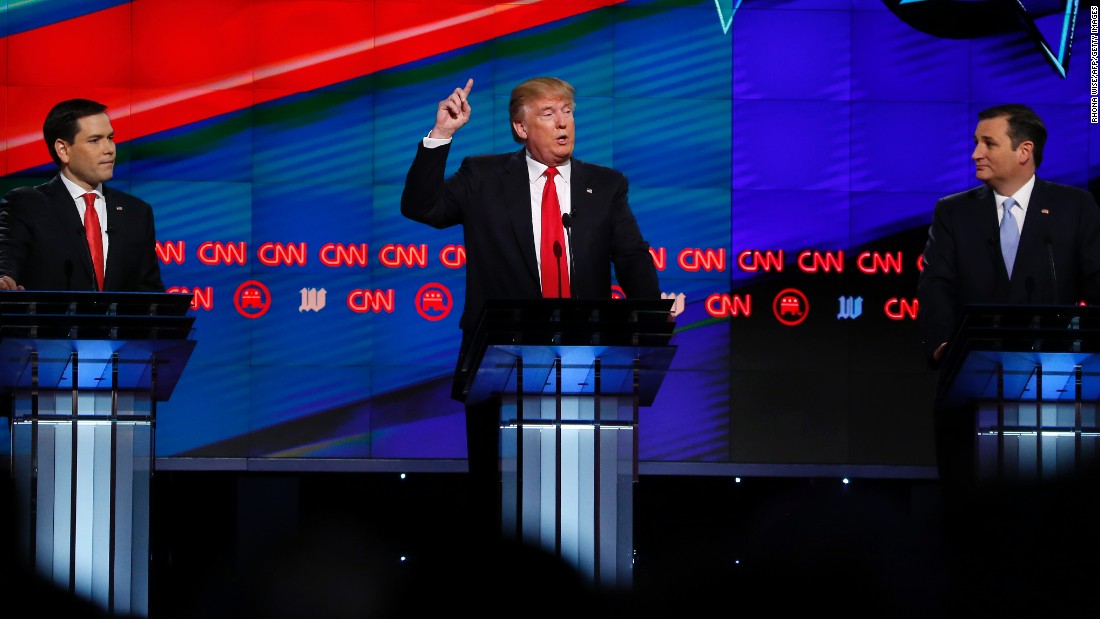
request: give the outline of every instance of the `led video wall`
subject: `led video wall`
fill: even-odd
[[[775,471],[804,466],[930,467],[933,463],[930,407],[935,377],[923,364],[915,321],[918,259],[936,198],[976,185],[969,159],[977,110],[1010,100],[1030,104],[1044,117],[1051,134],[1041,176],[1084,187],[1100,173],[1094,82],[1095,14],[1073,2],[939,2],[911,0],[573,0],[514,2],[411,0],[132,0],[11,3],[3,12],[4,189],[46,181],[54,173],[39,132],[46,112],[58,100],[83,96],[107,103],[120,145],[114,185],[154,204],[164,279],[170,290],[194,294],[198,346],[171,399],[157,408],[156,455],[201,461],[280,459],[292,467],[322,460],[451,460],[465,458],[463,406],[449,398],[464,287],[461,229],[435,230],[400,217],[399,198],[417,143],[431,128],[438,101],[473,77],[472,121],[455,136],[448,172],[469,155],[513,151],[506,106],[511,88],[532,75],[558,75],[577,87],[577,158],[617,168],[630,177],[630,202],[653,252],[663,290],[682,308],[673,342],[679,350],[653,406],[642,411],[638,445],[643,463],[734,464]]]

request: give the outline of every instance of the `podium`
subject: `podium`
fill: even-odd
[[[12,291],[0,293],[0,386],[8,411],[12,440],[12,472],[15,483],[19,550],[25,562],[58,588],[92,601],[110,615],[148,616],[149,576],[150,478],[153,471],[156,403],[169,398],[196,344],[192,336],[191,295],[160,293],[51,292]]]
[[[944,359],[947,403],[952,406],[974,405],[976,470],[979,480],[1038,482],[1096,471],[1100,434],[1097,404],[1100,399],[1100,308],[1081,306],[968,306]]]
[[[496,402],[500,412],[500,468],[503,535],[544,549],[565,560],[596,586],[628,589],[632,584],[633,546],[633,493],[637,475],[637,429],[640,407],[651,405],[675,354],[675,347],[669,344],[675,325],[670,318],[671,300],[625,300],[536,299],[488,302],[460,371],[466,403]]]

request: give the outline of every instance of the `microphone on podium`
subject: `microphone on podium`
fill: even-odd
[[[558,282],[558,298],[562,299],[561,269],[562,263],[561,259],[562,255],[562,248],[560,242],[555,241],[553,245],[553,252],[557,262]]]
[[[574,256],[572,237],[572,228],[574,216],[570,211],[562,215],[562,222],[568,238],[568,262],[571,285],[576,273],[575,265],[573,256]]]

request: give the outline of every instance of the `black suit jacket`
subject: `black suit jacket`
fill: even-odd
[[[404,216],[440,229],[462,224],[466,254],[466,296],[459,324],[465,335],[473,333],[486,299],[542,298],[532,225],[530,184],[524,150],[508,154],[467,157],[452,177],[444,179],[449,144],[430,149],[420,145],[406,179],[400,210]],[[574,263],[569,282],[573,297],[590,299],[611,298],[612,265],[616,279],[628,298],[659,299],[661,294],[653,260],[627,201],[628,185],[626,177],[616,170],[572,159],[570,185],[571,207],[574,218],[570,245]],[[466,350],[467,337],[463,338],[459,356],[459,368]]]
[[[1000,249],[998,216],[993,191],[984,186],[940,199],[936,205],[923,258],[918,287],[918,316],[925,355],[931,365],[934,349],[952,336],[965,306],[970,304],[1069,305],[1084,301],[1090,304],[1100,303],[1100,209],[1092,195],[1082,189],[1036,179],[1020,239],[1010,282]]]
[[[403,216],[439,228],[463,224],[466,257],[466,298],[460,326],[464,331],[474,328],[486,299],[533,298],[542,297],[531,218],[530,180],[524,151],[466,158],[452,178],[443,180],[450,144],[429,150],[421,144],[408,174],[401,202]],[[611,265],[619,284],[628,298],[660,298],[660,289],[648,243],[643,238],[627,200],[628,182],[624,175],[612,169],[572,159],[570,185],[573,220],[571,243],[574,267],[570,282],[574,298],[611,298]]]
[[[38,186],[12,189],[0,202],[0,274],[8,275],[27,290],[97,290],[90,254],[79,213],[61,178],[57,176],[49,182]],[[156,238],[153,212],[149,204],[135,197],[104,185],[103,191],[107,209],[108,252],[104,276],[104,291],[164,292],[155,246]]]

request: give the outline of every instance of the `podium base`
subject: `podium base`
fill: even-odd
[[[633,496],[635,479],[635,424],[631,418],[621,419],[620,410],[633,410],[631,398],[572,396],[532,396],[523,398],[522,415],[515,396],[503,400],[501,434],[502,531],[506,538],[521,540],[562,558],[597,587],[628,589],[632,586],[633,548]],[[599,409],[609,412],[606,422],[594,414],[598,399]]]
[[[1096,404],[1082,402],[988,401],[979,403],[977,414],[977,473],[979,481],[1035,482],[1073,478],[1085,474],[1096,474],[1100,453],[1100,428]]]
[[[150,420],[16,418],[12,422],[12,468],[15,485],[19,552],[23,561],[58,587],[97,604],[109,614],[136,617],[148,617],[150,556],[150,489],[153,427]],[[81,393],[80,402],[96,408],[94,403],[110,393]]]

